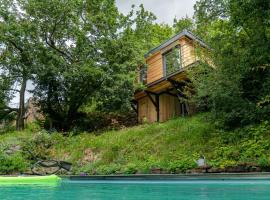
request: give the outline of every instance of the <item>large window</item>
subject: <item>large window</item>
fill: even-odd
[[[164,72],[166,73],[165,76],[167,76],[177,71],[181,68],[181,54],[180,45],[178,45],[176,46],[164,54],[163,57]]]

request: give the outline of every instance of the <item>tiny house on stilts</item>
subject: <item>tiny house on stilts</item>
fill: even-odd
[[[145,85],[145,89],[143,90],[136,91],[134,95],[133,105],[138,115],[139,124],[145,121],[150,122],[162,122],[176,116],[181,116],[192,114],[194,111],[194,106],[188,103],[188,98],[185,94],[184,90],[190,87],[192,88],[192,84],[187,76],[186,69],[193,67],[199,63],[199,59],[196,51],[197,47],[202,48],[207,48],[206,44],[190,32],[186,30],[176,35],[159,46],[149,51],[145,56],[146,65],[140,68],[139,77],[139,81]]]

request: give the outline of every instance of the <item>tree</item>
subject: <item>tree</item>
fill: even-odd
[[[16,127],[18,131],[24,129],[25,100],[25,96],[27,81],[31,79],[34,72],[35,64],[34,60],[35,54],[34,46],[36,41],[36,34],[34,25],[30,23],[29,17],[25,13],[20,10],[22,6],[13,1],[0,1],[0,51],[1,55],[0,60],[0,67],[2,78],[5,76],[14,84],[18,85],[19,89],[10,87],[6,88],[4,92],[8,92],[13,94],[17,92],[19,93],[19,108],[9,108],[5,107],[5,111],[16,111],[17,115],[16,122]]]
[[[1,74],[0,79],[0,121],[6,120],[11,118],[12,116],[13,118],[13,113],[17,111],[17,110],[12,108],[8,106],[8,102],[9,102],[12,95],[11,93],[12,81],[8,78],[3,75],[5,74]]]
[[[145,11],[143,7],[136,13],[135,20],[132,15],[124,16],[119,13],[114,3],[108,0],[98,1],[77,1],[73,0],[67,1],[54,1],[38,2],[29,0],[25,2],[25,10],[31,16],[33,23],[39,25],[39,36],[43,43],[37,52],[39,67],[35,80],[36,87],[34,94],[37,98],[43,112],[50,121],[50,126],[62,130],[67,130],[73,127],[76,120],[80,115],[80,112],[84,105],[91,103],[93,98],[98,104],[98,109],[104,111],[118,111],[130,109],[130,100],[133,95],[134,89],[134,81],[136,68],[143,60],[143,55],[150,47],[154,46],[153,41],[157,44],[164,35],[168,33],[164,27],[153,23],[151,20],[155,18],[152,13]],[[151,33],[157,33],[157,31],[162,34],[151,35]]]
[[[185,17],[184,17],[180,19],[175,18],[174,20],[173,29],[174,27],[174,32],[177,33],[181,32],[185,29],[192,31],[194,30],[194,24],[192,19],[187,16]]]
[[[2,44],[2,62],[3,70],[14,82],[19,82],[21,94],[20,99],[20,107],[18,111],[18,124],[23,127],[24,105],[24,96],[27,81],[32,80],[35,87],[33,93],[48,123],[48,127],[53,127],[59,130],[68,130],[73,127],[76,120],[81,114],[84,105],[90,104],[93,100],[98,103],[98,109],[104,111],[122,111],[130,109],[130,103],[135,87],[134,81],[137,68],[144,63],[144,53],[166,39],[172,34],[172,30],[169,26],[156,24],[154,15],[143,8],[142,4],[137,12],[133,10],[126,16],[118,12],[114,2],[110,0],[69,0],[65,1],[53,0],[44,1],[28,0],[8,1],[2,6],[2,33],[1,38]]]
[[[164,24],[159,24],[155,23],[156,17],[153,13],[147,11],[141,4],[135,12],[135,6],[133,6],[131,12],[126,16],[122,16],[123,21],[121,25],[122,30],[118,32],[117,36],[114,40],[110,40],[108,45],[104,47],[103,51],[104,53],[104,58],[106,58],[110,67],[114,68],[114,73],[111,73],[109,77],[104,82],[100,92],[98,94],[98,109],[106,112],[110,111],[119,112],[128,111],[130,108],[130,102],[133,98],[134,92],[139,86],[135,80],[138,75],[138,67],[145,65],[145,61],[144,54],[148,51],[166,40],[172,36],[173,32],[172,28]],[[114,79],[115,84],[111,85]]]
[[[268,50],[270,46],[270,38],[268,33],[269,29],[269,4],[264,4],[261,0],[251,1],[239,1],[233,0],[225,1],[217,0],[213,1],[207,0],[200,0],[195,7],[195,16],[198,33],[204,36],[206,40],[211,47],[212,59],[217,69],[211,71],[203,78],[199,82],[197,86],[199,96],[203,101],[207,96],[210,109],[225,127],[231,128],[252,123],[260,122],[260,120],[267,119],[270,111],[269,103],[270,82],[269,57]]]
[[[106,25],[106,20],[111,23],[110,19],[102,13],[98,16],[95,12],[102,6],[111,6],[108,1],[79,1],[81,0],[57,1],[52,0],[39,2],[30,0],[24,2],[25,11],[31,16],[33,23],[38,24],[38,33],[42,43],[38,50],[37,54],[39,65],[39,69],[35,78],[35,89],[34,94],[38,101],[42,111],[48,120],[51,126],[60,130],[67,130],[73,126],[73,122],[78,116],[78,110],[84,104],[99,90],[104,80],[109,73],[109,68],[106,62],[102,57],[102,49],[99,48],[102,43],[103,37],[108,38],[110,33],[113,29],[111,24]],[[113,9],[110,16],[113,17]]]

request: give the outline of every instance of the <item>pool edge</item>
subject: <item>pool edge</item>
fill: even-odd
[[[270,175],[269,171],[264,173],[226,173],[196,174],[146,174],[124,175],[92,175],[82,176],[78,175],[64,176],[60,176],[63,178],[67,178],[71,180],[169,180],[202,180],[228,180],[247,179],[257,180],[260,179],[270,180]]]

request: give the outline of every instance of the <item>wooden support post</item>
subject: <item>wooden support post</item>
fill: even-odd
[[[137,116],[137,123],[139,123],[139,104],[137,100],[131,100],[131,105],[132,109],[136,112]]]
[[[136,100],[132,100],[131,102],[131,106],[132,108],[136,113],[138,116],[138,107],[139,105],[137,101]]]
[[[151,93],[147,91],[145,91],[147,95],[151,101],[154,105],[156,108],[157,106],[157,104],[151,95]],[[155,94],[154,94],[155,96],[157,95]]]
[[[159,117],[160,113],[159,98],[159,94],[154,93],[147,91],[145,91],[147,95],[155,107],[156,109],[156,114],[157,122],[159,122],[160,116]],[[154,100],[152,96],[151,95],[151,94],[155,96],[155,98]]]
[[[181,111],[182,117],[184,117],[186,112],[186,110],[185,103],[181,103]]]

